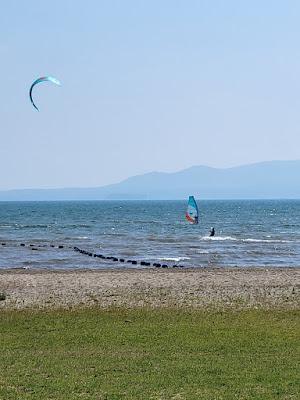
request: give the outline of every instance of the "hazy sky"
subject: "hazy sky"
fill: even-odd
[[[199,164],[223,167],[264,160],[300,158],[300,1],[253,0],[249,1],[187,0],[118,0],[72,0],[31,1],[10,0],[1,3],[0,24],[0,67],[2,79],[0,149],[0,189],[36,187],[95,186],[116,182],[126,177],[155,170],[173,171]],[[62,87],[44,83],[35,89],[34,97],[41,111],[33,109],[28,97],[29,86],[36,77],[50,74],[62,81]]]

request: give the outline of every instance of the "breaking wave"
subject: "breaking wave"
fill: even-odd
[[[208,236],[201,237],[201,240],[214,241],[227,241],[244,242],[263,243],[290,243],[294,242],[292,240],[274,239],[265,239],[245,238],[239,238],[228,236],[223,236],[225,237],[220,236],[208,237],[210,236]]]

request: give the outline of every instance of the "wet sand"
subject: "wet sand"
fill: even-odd
[[[107,308],[112,307],[123,307],[127,308],[146,307],[153,308],[160,307],[236,309],[262,308],[295,309],[300,309],[300,268],[224,268],[220,269],[213,268],[209,269],[161,270],[156,269],[84,270],[59,271],[39,270],[0,270],[0,293],[4,294],[5,300],[0,300],[0,309],[35,309],[93,307]]]

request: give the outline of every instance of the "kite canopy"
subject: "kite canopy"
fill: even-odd
[[[35,104],[32,97],[32,93],[34,86],[40,83],[45,82],[51,82],[57,85],[61,85],[59,81],[55,78],[50,76],[45,76],[47,77],[41,77],[35,80],[32,84],[30,88],[29,93],[30,100],[33,106],[39,111],[38,107]]]

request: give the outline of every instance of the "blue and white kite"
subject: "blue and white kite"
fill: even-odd
[[[39,111],[38,107],[35,104],[32,97],[32,93],[34,86],[40,83],[45,82],[51,82],[55,84],[60,86],[61,84],[56,78],[49,76],[45,76],[47,77],[41,77],[35,80],[32,84],[30,88],[29,93],[30,100],[32,104],[35,108],[38,112]]]

